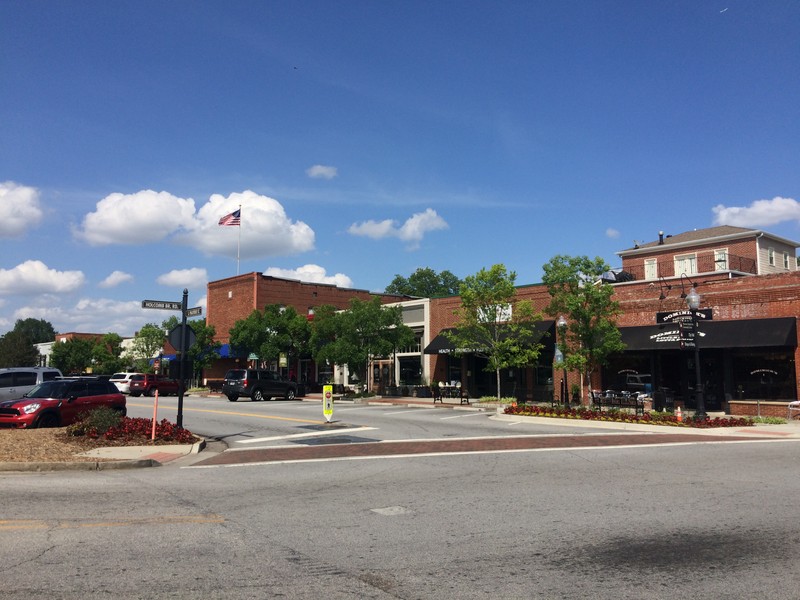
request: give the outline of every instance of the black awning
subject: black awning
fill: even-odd
[[[712,321],[700,323],[699,348],[764,347],[797,347],[796,317],[786,317],[784,318],[758,319],[727,321]],[[620,328],[621,337],[628,351],[643,350],[679,349],[679,331],[677,323],[666,323],[658,325]]]
[[[446,332],[455,331],[455,328],[445,328],[424,349],[424,354],[467,354],[479,352],[479,350],[462,348],[457,350],[450,339],[446,336]],[[555,344],[555,322],[551,320],[545,321],[543,320],[536,323],[535,327],[538,335],[534,341],[543,343],[546,351],[552,352]]]

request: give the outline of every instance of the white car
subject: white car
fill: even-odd
[[[110,378],[110,382],[114,384],[121,393],[126,394],[130,394],[130,387],[131,377],[135,375],[141,375],[141,373],[133,372],[122,372],[113,374]]]
[[[14,367],[0,369],[0,400],[15,399],[21,397],[35,386],[45,381],[49,381],[63,376],[59,369],[44,367]]]

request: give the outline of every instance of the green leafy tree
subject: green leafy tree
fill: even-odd
[[[56,332],[51,323],[43,319],[28,318],[26,319],[18,319],[15,323],[13,331],[24,334],[29,340],[33,344],[51,342],[55,340]]]
[[[621,310],[618,303],[613,300],[613,287],[602,281],[601,275],[610,269],[600,257],[592,259],[586,256],[557,255],[544,265],[543,283],[547,286],[551,300],[545,312],[555,317],[563,315],[567,322],[565,335],[559,334],[559,346],[564,356],[562,367],[580,372],[584,376],[583,385],[590,386],[592,373],[607,362],[610,355],[621,352],[625,347],[615,321]]]
[[[419,268],[406,279],[400,275],[396,275],[390,284],[385,288],[385,293],[404,295],[427,298],[434,298],[454,295],[458,294],[462,281],[452,273],[446,270],[437,274],[432,268]]]
[[[496,372],[497,398],[501,397],[501,370],[505,368],[530,366],[536,364],[543,345],[538,341],[541,336],[536,326],[543,316],[535,311],[530,301],[517,299],[515,285],[516,273],[508,271],[503,264],[495,264],[489,270],[481,269],[476,275],[466,277],[460,289],[461,307],[455,312],[457,319],[454,330],[446,334],[457,348],[468,348],[484,356],[487,360],[486,370]]]
[[[77,338],[73,338],[63,342],[58,342],[53,345],[50,356],[50,360],[52,365],[60,370],[64,374],[78,374],[86,372],[93,367],[93,351],[96,344],[91,340]]]
[[[275,304],[265,306],[263,311],[253,311],[246,319],[238,321],[230,331],[230,343],[236,353],[241,356],[255,353],[262,361],[277,361],[282,354],[286,356],[288,364],[293,364],[302,353],[307,352],[310,334],[310,326],[306,317],[297,313],[294,308]]]
[[[39,353],[26,333],[19,331],[13,330],[0,337],[0,367],[18,367],[37,366],[39,358]]]
[[[166,334],[164,329],[153,323],[147,323],[136,334],[129,351],[130,357],[133,361],[136,369],[143,372],[152,372],[153,368],[150,364],[150,360],[159,354],[163,349],[166,339]]]
[[[327,309],[315,311],[314,323],[312,337],[312,351],[317,361],[326,360],[337,365],[346,365],[364,381],[367,381],[367,375],[370,363],[374,358],[389,356],[398,348],[412,343],[414,339],[414,332],[403,323],[401,306],[382,306],[378,297],[367,300],[351,299],[349,309],[337,312]]]
[[[122,337],[115,333],[107,333],[99,340],[94,345],[92,352],[93,372],[105,374],[112,374],[125,368],[126,361],[121,357],[122,351]]]
[[[192,374],[193,378],[198,379],[204,368],[206,368],[219,357],[219,351],[222,346],[222,344],[214,339],[216,332],[214,327],[208,325],[205,319],[195,319],[187,321],[187,325],[191,328],[195,335],[195,344],[187,350],[187,356],[192,362],[194,373]],[[180,319],[173,315],[164,321],[162,325],[165,331],[170,331],[181,323]]]

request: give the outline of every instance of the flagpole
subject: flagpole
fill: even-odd
[[[239,223],[238,230],[237,251],[237,277],[240,273],[240,253],[241,231],[241,203],[239,206],[239,219],[240,217]]]

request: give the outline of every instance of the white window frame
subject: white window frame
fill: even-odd
[[[644,276],[645,280],[658,280],[658,266],[657,259],[654,258],[644,259]]]
[[[675,271],[674,275],[679,278],[681,274],[691,275],[697,274],[697,256],[695,252],[690,254],[674,255],[674,261]]]
[[[775,266],[775,251],[773,247],[768,247],[767,253],[768,257],[768,262],[769,266]]]
[[[729,268],[728,251],[727,247],[723,249],[714,250],[714,271],[727,271]]]
[[[789,258],[789,253],[785,251],[783,253],[783,267],[788,270],[789,268],[790,263]]]

